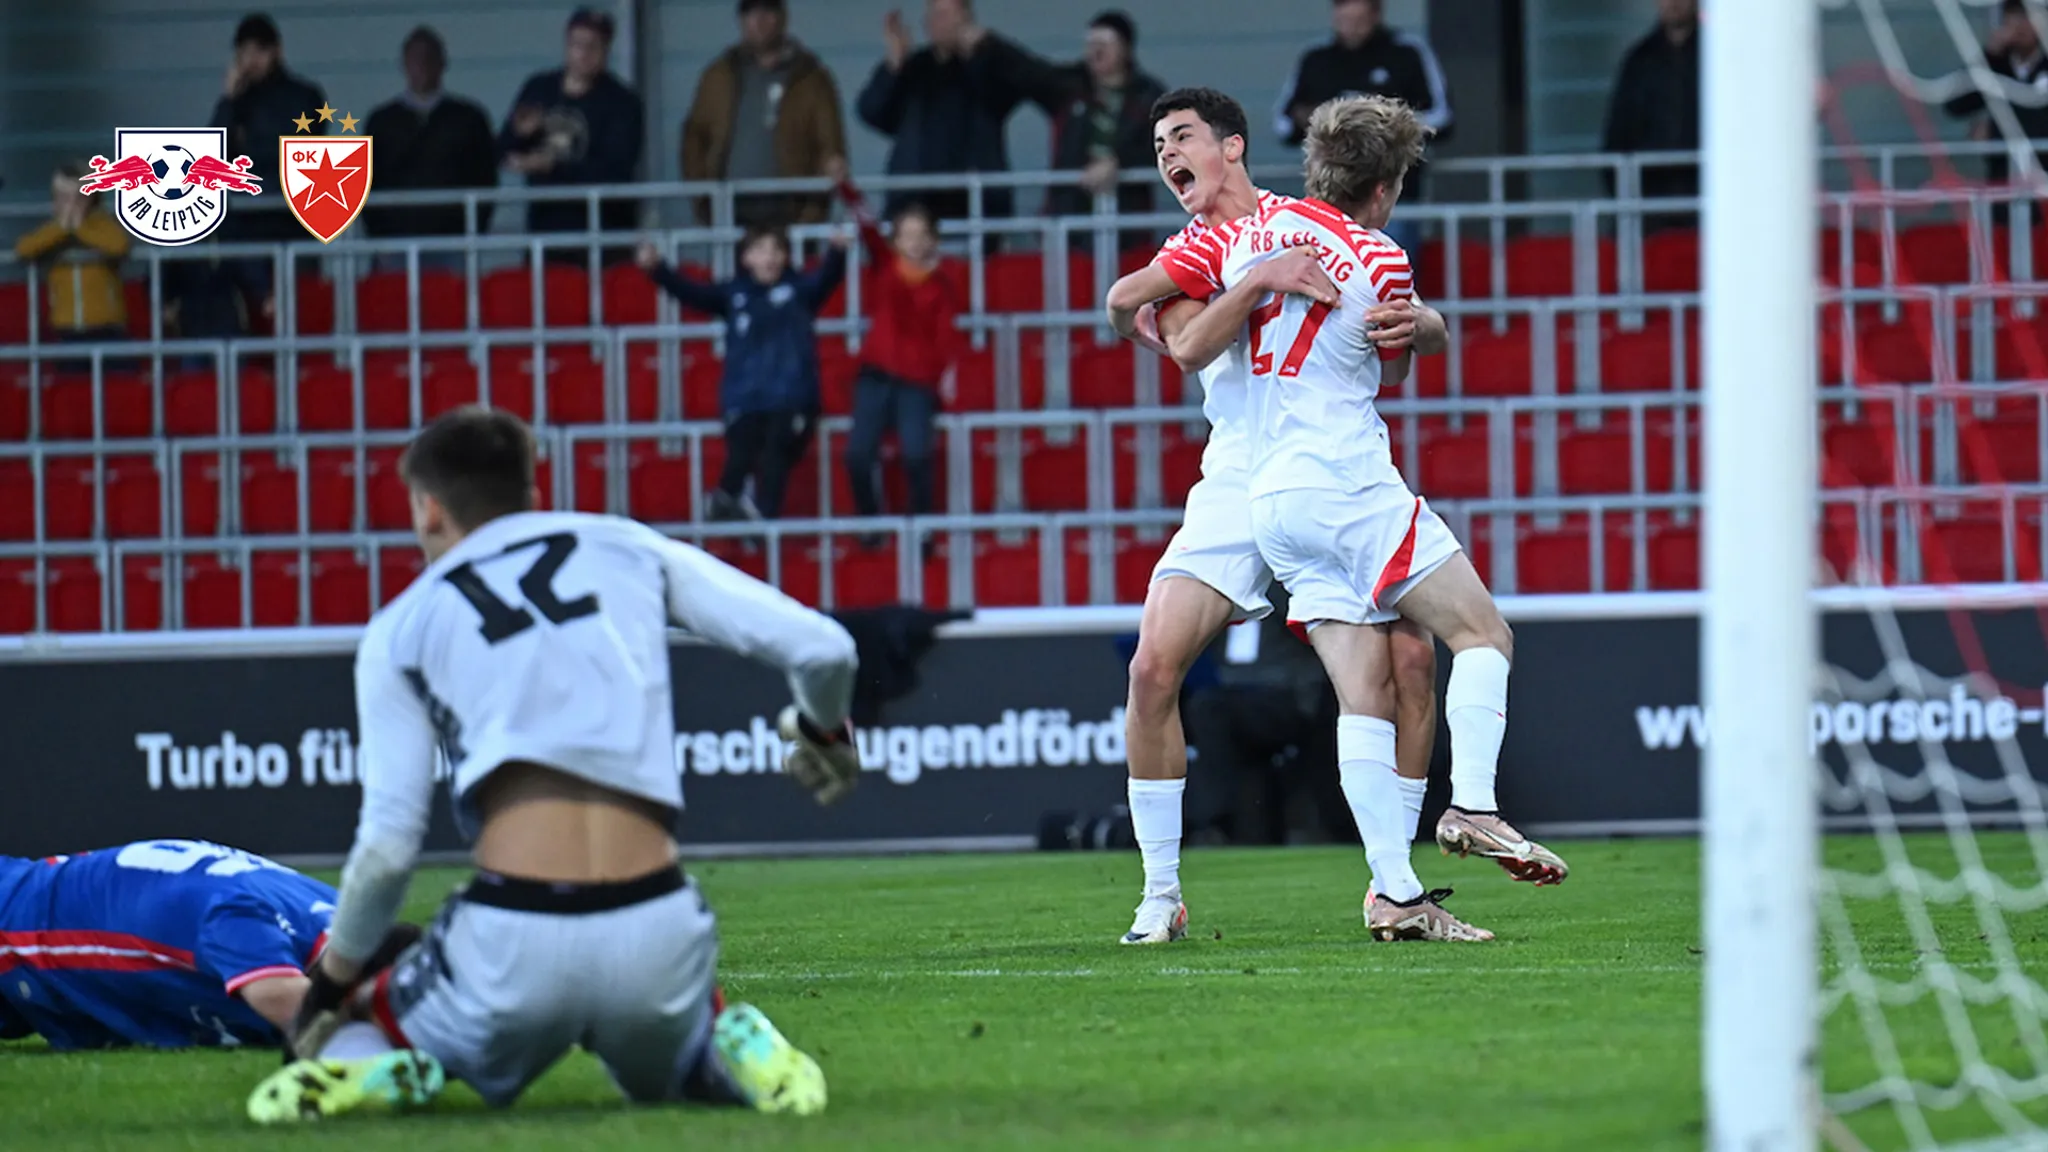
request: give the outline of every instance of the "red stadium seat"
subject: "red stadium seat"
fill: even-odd
[[[691,502],[691,470],[694,464],[687,451],[679,446],[674,453],[665,453],[655,443],[631,445],[628,450],[628,514],[637,519],[650,522],[681,522],[693,519],[695,510]]]
[[[1581,514],[1565,515],[1555,527],[1539,527],[1531,517],[1517,519],[1517,592],[1528,594],[1589,592],[1593,590],[1591,546],[1593,537],[1586,517]],[[1626,547],[1615,547],[1611,538],[1603,539],[1605,591],[1627,591],[1631,582],[1632,562]]]
[[[1916,508],[1923,580],[1935,584],[1970,583],[2004,583],[2007,579],[2005,566],[2007,538],[2000,510],[1996,504],[1972,501],[1958,507]],[[2025,541],[2014,540],[2020,580],[2039,579],[2038,545],[2030,551]],[[2024,535],[2024,529],[2015,516],[2015,536]]]
[[[358,281],[355,288],[357,304],[357,330],[366,333],[403,332],[411,329],[409,287],[406,272],[402,270],[374,272]],[[423,331],[460,330],[466,326],[467,316],[464,275],[450,270],[426,268],[420,271],[418,280],[419,328]]]
[[[399,462],[403,452],[403,447],[391,446],[370,449],[364,454],[368,470],[366,480],[367,506],[366,513],[369,529],[377,531],[409,530],[412,524],[409,493],[400,471]],[[543,508],[547,505],[548,482],[543,461],[537,464],[535,480],[542,492]]]
[[[144,539],[161,537],[163,524],[163,478],[156,457],[144,455],[109,456],[104,469],[106,514],[105,533],[108,537]]]
[[[387,604],[410,585],[424,571],[425,558],[417,549],[409,547],[383,548],[379,554],[379,606]]]
[[[1689,229],[1663,229],[1645,236],[1643,243],[1644,285],[1646,291],[1653,293],[1693,293],[1699,290],[1701,281],[1700,268],[1701,254],[1699,233]]]
[[[30,327],[30,313],[31,305],[28,285],[23,282],[0,282],[0,346],[27,343]]]
[[[182,602],[184,627],[193,629],[212,628],[237,628],[243,625],[242,571],[216,555],[188,554],[182,558]]]
[[[336,330],[336,300],[334,283],[324,277],[312,276],[299,276],[295,282],[295,331],[301,334],[326,334]]]
[[[0,361],[0,441],[24,441],[30,438],[30,387],[24,366],[16,362]]]
[[[222,521],[223,485],[223,458],[219,452],[190,452],[182,455],[178,470],[178,512],[181,535],[190,538],[210,538],[218,533]]]
[[[347,532],[358,528],[356,478],[358,469],[353,450],[340,448],[310,449],[307,454],[307,476],[308,498],[307,530],[316,533]]]
[[[322,550],[311,554],[312,569],[310,593],[313,625],[346,625],[366,623],[372,611],[369,570],[361,556],[350,550]]]
[[[532,296],[534,282],[531,267],[518,267],[485,274],[480,285],[481,318],[483,327],[501,329],[524,329],[534,327],[535,311]],[[591,319],[588,272],[580,266],[557,263],[543,263],[540,284],[544,296],[543,327],[589,327]]]
[[[241,455],[241,530],[252,535],[296,534],[301,530],[299,491],[300,474],[291,455],[264,449],[243,451]]]
[[[35,516],[36,504],[34,467],[27,458],[0,458],[0,541],[26,541],[35,539]]]
[[[648,325],[658,322],[658,291],[647,275],[636,264],[617,264],[606,269],[601,280],[603,319],[606,326]]]
[[[1575,278],[1575,243],[1570,235],[1523,236],[1509,242],[1507,254],[1507,294],[1516,297],[1613,294],[1617,281],[1617,260],[1613,241],[1603,238],[1596,242],[1597,284],[1577,284]]]
[[[1135,365],[1133,344],[1122,341],[1108,347],[1098,347],[1085,330],[1075,330],[1071,344],[1073,351],[1071,376],[1072,404],[1075,408],[1125,408],[1135,404]]]
[[[42,394],[41,440],[88,440],[94,436],[94,385],[89,375],[61,376],[47,382]],[[135,374],[104,372],[101,383],[101,418],[104,435],[109,438],[134,438],[151,436],[154,425],[152,384]]]
[[[121,607],[114,626],[123,631],[154,631],[164,627],[164,566],[162,557],[155,555],[129,555],[124,558],[120,579]],[[0,574],[0,592],[4,592],[6,577]]]
[[[1025,507],[1033,511],[1081,510],[1089,507],[1089,489],[1086,431],[1073,429],[1067,444],[1049,442],[1056,434],[1028,428],[1022,434],[1022,476]],[[993,452],[995,443],[990,441],[987,447]]]
[[[2035,484],[2043,479],[2042,427],[2038,403],[2030,396],[2012,396],[1991,404],[1962,402],[1954,405],[1957,416],[1957,452],[1964,484]]]
[[[104,630],[105,616],[103,609],[103,580],[96,561],[83,557],[57,557],[46,560],[45,570],[45,595],[48,629],[54,632],[97,632]]]
[[[44,458],[43,470],[45,521],[44,526],[45,538],[55,540],[81,540],[95,536],[95,511],[96,485],[92,459],[86,456],[53,456]]]
[[[839,540],[832,565],[833,586],[832,606],[841,609],[891,606],[900,603],[898,550],[891,535],[886,545],[870,546],[850,541]]]
[[[1036,532],[978,533],[973,535],[974,603],[977,607],[1027,607],[1043,604],[1041,550]]]
[[[1822,412],[1822,464],[1821,483],[1827,487],[1885,487],[1897,484],[1905,474],[1900,457],[1901,446],[1891,404],[1873,403],[1863,407],[1858,418],[1851,420],[1838,406],[1830,405]]]
[[[550,422],[558,424],[601,423],[606,420],[605,375],[604,366],[593,358],[587,345],[559,345],[549,348],[545,381],[547,410]]]
[[[1158,425],[1159,457],[1159,495],[1164,505],[1177,506],[1183,504],[1186,494],[1200,478],[1200,462],[1207,440],[1199,435],[1191,439],[1183,422]],[[1115,490],[1114,506],[1120,508],[1136,507],[1140,465],[1138,447],[1142,426],[1122,425],[1115,430],[1113,465]]]
[[[1700,587],[1700,528],[1697,518],[1680,520],[1665,514],[1651,516],[1649,527],[1648,562],[1650,587],[1655,590],[1693,590]]]
[[[535,365],[534,351],[531,346],[499,346],[491,349],[487,358],[488,380],[479,382],[479,399],[488,403],[491,407],[513,413],[529,421],[533,420],[535,389],[534,377]],[[484,383],[488,383],[488,395],[484,395]]]
[[[1898,280],[1903,283],[1934,284],[1954,284],[1969,283],[1978,278],[1971,275],[1973,229],[1959,223],[1921,225],[1902,229],[1898,236]],[[2004,268],[2002,235],[1995,239],[1987,237],[1980,240],[1983,249],[1979,254],[1988,273]]]

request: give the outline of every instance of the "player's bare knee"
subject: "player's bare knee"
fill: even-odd
[[[1182,662],[1152,646],[1141,644],[1129,666],[1129,696],[1127,708],[1134,715],[1153,719],[1164,718],[1177,703],[1185,674]]]
[[[1397,628],[1393,635],[1392,650],[1394,677],[1397,692],[1405,699],[1412,695],[1423,697],[1433,697],[1435,689],[1437,655],[1434,637],[1425,634]]]

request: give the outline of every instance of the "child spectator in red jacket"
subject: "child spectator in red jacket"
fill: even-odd
[[[910,515],[924,514],[935,510],[935,419],[943,400],[950,399],[961,336],[955,325],[965,296],[939,261],[936,224],[928,210],[914,203],[899,207],[892,217],[893,239],[885,238],[858,190],[842,176],[837,191],[857,218],[865,251],[874,267],[864,285],[863,308],[870,319],[854,387],[853,423],[845,460],[858,514],[869,517],[880,513],[878,450],[885,432],[896,431],[910,494]]]

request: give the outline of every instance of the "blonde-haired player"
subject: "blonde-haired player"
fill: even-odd
[[[1394,705],[1385,624],[1399,614],[1441,638],[1454,655],[1445,708],[1452,736],[1452,806],[1437,826],[1437,842],[1447,850],[1493,857],[1518,878],[1553,884],[1568,875],[1562,859],[1518,833],[1497,811],[1494,780],[1504,731],[1512,633],[1447,525],[1406,484],[1394,465],[1387,430],[1373,405],[1382,383],[1398,383],[1410,368],[1410,350],[1386,351],[1373,340],[1373,309],[1413,295],[1408,257],[1381,232],[1399,198],[1406,173],[1420,158],[1427,131],[1403,103],[1374,96],[1330,101],[1312,116],[1306,143],[1306,197],[1213,231],[1166,262],[1178,285],[1191,294],[1213,294],[1261,278],[1256,270],[1278,253],[1313,246],[1339,291],[1336,303],[1300,295],[1273,295],[1248,312],[1253,378],[1247,414],[1254,440],[1250,489],[1253,527],[1261,552],[1291,593],[1291,620],[1305,625],[1340,695],[1339,759],[1365,844],[1376,891],[1368,898],[1367,919],[1380,939],[1484,939],[1489,935],[1455,920],[1416,877],[1402,828],[1400,796],[1388,780],[1395,757]],[[1198,347],[1230,340],[1232,315],[1214,308],[1195,319],[1186,337]]]
[[[1187,493],[1184,521],[1152,574],[1130,671],[1126,716],[1130,810],[1144,870],[1143,896],[1122,943],[1142,946],[1181,939],[1188,921],[1179,874],[1187,752],[1179,707],[1182,683],[1197,657],[1232,621],[1261,618],[1271,609],[1266,593],[1273,577],[1253,538],[1247,490],[1251,440],[1243,417],[1251,369],[1241,340],[1196,350],[1182,338],[1184,328],[1208,307],[1229,311],[1244,299],[1270,291],[1320,293],[1334,300],[1335,288],[1309,257],[1293,253],[1260,266],[1260,279],[1216,301],[1182,298],[1159,260],[1119,280],[1106,299],[1112,323],[1123,335],[1172,359],[1200,382],[1211,430],[1202,460],[1202,479]],[[1168,92],[1153,105],[1156,164],[1163,182],[1193,219],[1161,248],[1160,261],[1221,225],[1255,214],[1286,199],[1255,187],[1245,165],[1249,124],[1238,101],[1215,89],[1192,87]],[[1420,818],[1437,720],[1434,640],[1412,626],[1392,638],[1401,722],[1400,779],[1411,839]],[[1386,315],[1382,339],[1440,352],[1448,341],[1442,318],[1416,301],[1404,315]],[[1243,310],[1226,327],[1243,330]],[[1146,323],[1156,310],[1156,331]]]

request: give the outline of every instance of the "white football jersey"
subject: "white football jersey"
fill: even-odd
[[[625,518],[570,512],[527,512],[495,518],[458,543],[372,619],[360,644],[355,671],[365,795],[360,842],[376,834],[423,832],[437,746],[452,768],[458,820],[467,836],[476,830],[471,793],[499,766],[510,761],[532,762],[679,811],[684,803],[675,755],[668,630],[672,624],[785,671],[804,714],[830,724],[845,717],[855,670],[852,641],[840,624],[702,552]]]
[[[1203,412],[1211,427],[1202,460],[1202,473],[1207,477],[1249,469],[1252,441],[1244,419],[1251,374],[1249,356],[1244,339],[1239,339],[1196,375],[1204,393]],[[1198,216],[1162,245],[1154,262],[1166,262],[1172,254],[1192,244],[1214,230]],[[1258,189],[1258,215],[1289,202],[1292,198]]]
[[[1373,405],[1381,383],[1381,356],[1368,337],[1367,310],[1381,302],[1412,297],[1412,276],[1405,253],[1381,232],[1365,228],[1334,208],[1317,201],[1297,200],[1275,205],[1257,216],[1218,227],[1172,254],[1168,267],[1185,292],[1214,294],[1240,283],[1257,264],[1291,248],[1314,245],[1341,299],[1334,308],[1299,296],[1271,297],[1252,313],[1246,350],[1251,380],[1245,409],[1252,453],[1250,495],[1305,488],[1358,491],[1394,473],[1387,429]]]

